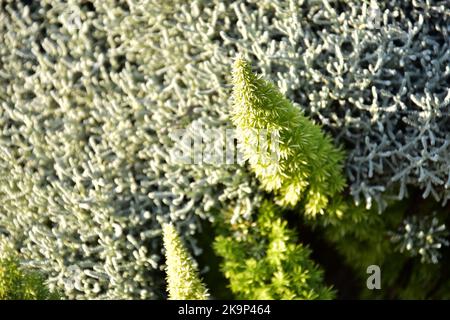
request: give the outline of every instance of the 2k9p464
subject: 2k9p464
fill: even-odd
[[[225,315],[239,315],[252,314],[257,315],[255,314],[262,315],[264,314],[269,315],[270,313],[270,306],[268,305],[247,305],[243,304],[245,305],[223,305],[222,308],[222,314]]]

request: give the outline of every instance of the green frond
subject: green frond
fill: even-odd
[[[322,132],[321,128],[303,115],[302,111],[285,98],[279,90],[272,84],[252,73],[250,63],[238,56],[233,67],[233,97],[232,120],[238,131],[239,146],[245,159],[249,160],[250,166],[266,190],[275,193],[278,204],[285,206],[295,206],[300,200],[305,200],[305,213],[309,216],[313,217],[320,213],[323,214],[332,196],[343,189],[345,181],[342,175],[343,152],[332,144],[332,140]]]
[[[178,234],[172,224],[165,224],[163,227],[163,234],[164,246],[166,251],[167,277],[167,288],[170,300],[203,300],[207,299],[209,295],[205,286],[200,280],[198,271],[196,266],[193,262],[188,252],[182,243]]]

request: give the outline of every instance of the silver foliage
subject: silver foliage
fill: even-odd
[[[391,240],[400,252],[405,252],[411,256],[421,256],[421,262],[434,263],[438,263],[441,254],[440,250],[444,247],[449,246],[450,243],[448,239],[449,233],[446,229],[445,224],[441,224],[436,216],[434,215],[423,217],[413,216],[405,219],[397,231],[390,234]]]
[[[173,28],[164,29],[164,10],[153,3],[140,1],[121,7],[113,1],[97,1],[94,7],[73,1],[68,5],[55,1],[41,1],[28,6],[13,1],[3,5],[0,15],[0,215],[0,233],[4,240],[16,244],[29,264],[49,273],[50,286],[62,288],[68,298],[157,298],[162,284],[160,222],[170,220],[177,222],[187,237],[198,229],[198,218],[213,218],[211,212],[231,203],[248,211],[256,200],[253,195],[257,189],[245,170],[238,166],[180,165],[169,156],[174,142],[169,138],[171,130],[199,123],[206,127],[224,125],[226,111],[222,106],[227,96],[222,93],[218,103],[209,103],[210,96],[203,94],[189,97],[180,75],[164,78],[163,73],[189,70],[183,61],[169,61],[178,56],[183,60],[185,46],[176,46],[174,39],[166,42],[173,48],[159,48],[166,33],[183,32]],[[191,246],[198,255],[200,249],[191,240]],[[190,82],[189,90],[200,89]],[[67,17],[75,13],[74,20]]]

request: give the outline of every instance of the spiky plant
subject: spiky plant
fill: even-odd
[[[266,190],[275,192],[278,203],[283,206],[293,206],[304,198],[305,213],[309,216],[314,216],[319,213],[323,213],[332,196],[343,189],[345,183],[342,173],[343,152],[334,146],[330,137],[323,133],[320,126],[315,124],[303,114],[301,110],[293,105],[274,85],[266,81],[252,72],[250,64],[240,56],[234,62],[233,73],[233,97],[232,120],[237,129],[240,149],[245,159],[249,161],[251,168],[259,179]]]
[[[163,239],[166,252],[167,276],[167,289],[170,300],[203,300],[207,299],[209,295],[205,286],[200,279],[198,270],[187,250],[184,246],[176,230],[172,224],[163,224]]]

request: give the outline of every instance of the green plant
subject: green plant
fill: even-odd
[[[307,247],[296,243],[295,233],[287,227],[287,222],[282,219],[275,206],[266,200],[261,206],[254,221],[245,219],[232,224],[227,222],[229,217],[224,217],[220,234],[215,240],[214,245],[217,254],[223,258],[222,270],[226,278],[229,279],[232,292],[240,299],[330,299],[334,297],[334,292],[323,283],[323,273],[310,258],[310,251]]]
[[[0,300],[52,300],[60,298],[59,294],[50,292],[47,286],[46,286],[44,277],[39,272],[27,270],[25,268],[21,267],[18,258],[12,254],[8,255],[0,258]]]
[[[334,146],[330,137],[322,132],[320,126],[315,124],[304,115],[300,109],[296,107],[272,84],[252,73],[250,64],[240,57],[235,60],[233,71],[233,97],[232,120],[236,127],[240,143],[240,148],[245,158],[249,160],[251,168],[267,191],[274,191],[279,204],[295,206],[303,197],[305,200],[304,206],[306,215],[314,217],[319,213],[323,214],[331,198],[344,187],[345,183],[342,173],[343,152]]]
[[[205,286],[200,280],[197,267],[193,262],[188,252],[182,243],[178,234],[172,224],[163,224],[163,234],[164,246],[166,251],[167,277],[167,290],[169,294],[169,299],[174,300],[203,300],[207,299],[209,295]]]

